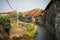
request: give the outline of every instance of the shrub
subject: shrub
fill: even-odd
[[[10,21],[8,17],[4,16],[0,16],[0,24],[3,24],[5,27],[6,32],[8,32],[11,27],[10,26]]]
[[[25,33],[29,36],[33,38],[35,33],[34,31],[34,27],[32,23],[30,23],[19,21],[19,25],[22,25],[22,27],[26,28]]]

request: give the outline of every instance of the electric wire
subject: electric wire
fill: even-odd
[[[15,11],[11,5],[8,0],[6,0],[6,1],[11,9],[14,11]]]

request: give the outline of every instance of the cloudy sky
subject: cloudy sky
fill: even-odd
[[[13,9],[19,12],[23,12],[29,10],[36,8],[45,9],[48,4],[50,1],[51,0],[8,0]],[[9,6],[6,0],[0,0],[0,12],[4,12],[13,11]]]

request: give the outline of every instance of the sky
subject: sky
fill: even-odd
[[[14,10],[11,9],[8,4],[6,0],[0,0],[0,13],[3,12],[7,12],[16,10],[18,12],[22,12],[30,10],[37,8],[43,9],[44,10],[51,0],[8,0],[10,4]]]

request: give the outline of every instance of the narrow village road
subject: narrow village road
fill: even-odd
[[[39,27],[38,25],[37,31],[36,29],[37,34],[35,38],[33,39],[36,40],[50,40],[48,37],[47,32],[44,27]]]

